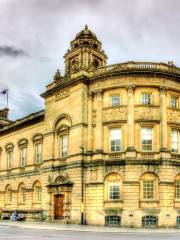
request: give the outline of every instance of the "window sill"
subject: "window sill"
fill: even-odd
[[[159,200],[140,200],[140,203],[159,203]]]
[[[34,166],[37,167],[42,165],[42,162],[38,162],[40,163],[34,163]]]
[[[108,200],[104,201],[105,205],[107,203],[123,203],[123,200],[121,199],[117,199],[113,200]]]

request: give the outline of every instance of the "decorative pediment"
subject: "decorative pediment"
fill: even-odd
[[[50,178],[50,175],[48,179],[49,183],[48,187],[54,187],[64,185],[70,185],[74,184],[70,181],[69,176],[66,172],[64,175],[60,175],[53,181],[51,177]]]

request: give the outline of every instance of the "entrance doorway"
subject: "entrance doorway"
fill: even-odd
[[[57,221],[59,218],[59,220],[63,218],[64,212],[63,208],[64,196],[63,194],[57,194],[59,195],[55,195],[55,205],[54,212],[55,210],[54,215],[54,217]]]

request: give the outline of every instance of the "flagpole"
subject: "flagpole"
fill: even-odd
[[[9,90],[7,88],[7,109],[8,107],[8,92]]]

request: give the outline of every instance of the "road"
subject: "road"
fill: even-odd
[[[111,233],[91,232],[69,231],[50,230],[28,229],[14,227],[4,226],[0,228],[0,239],[5,240],[47,240],[45,239],[52,240],[57,240],[55,239],[62,240],[95,240],[147,240],[176,240],[180,239],[180,233],[126,233]]]

